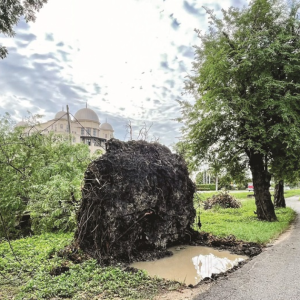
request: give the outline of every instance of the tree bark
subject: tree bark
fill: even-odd
[[[254,190],[255,201],[257,209],[256,211],[258,219],[262,220],[271,221],[276,221],[277,219],[275,212],[274,206],[271,199],[271,195],[269,190],[270,186],[270,182],[271,176],[267,169],[267,165],[264,160],[264,156],[258,153],[254,153],[254,151],[250,151],[246,154],[248,154],[250,167],[252,174]]]
[[[284,181],[282,180],[278,180],[280,181],[276,184],[274,194],[274,203],[275,207],[281,207],[285,208],[286,206],[284,195]]]

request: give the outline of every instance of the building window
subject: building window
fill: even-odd
[[[60,124],[60,129],[63,129],[63,124]]]
[[[87,143],[90,147],[91,145],[91,140],[89,139],[87,139]]]
[[[93,136],[97,136],[97,130],[95,129],[93,129]]]
[[[105,138],[107,139],[107,134],[105,134]]]
[[[82,136],[85,135],[85,130],[82,126],[81,130],[81,134]]]
[[[87,128],[87,132],[89,136],[91,133],[91,128]]]

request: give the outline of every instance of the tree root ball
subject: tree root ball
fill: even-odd
[[[158,143],[149,143],[145,141],[136,141],[122,142],[115,139],[107,141],[107,152],[102,156],[91,162],[85,173],[81,204],[78,214],[78,225],[75,237],[80,248],[93,257],[104,262],[115,260],[125,260],[130,261],[139,251],[164,250],[168,246],[186,238],[196,215],[193,203],[193,195],[195,191],[195,186],[189,177],[185,161],[178,154],[172,154],[168,148]]]

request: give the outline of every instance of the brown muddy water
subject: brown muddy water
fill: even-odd
[[[240,262],[248,258],[247,256],[236,255],[226,251],[220,251],[209,247],[197,246],[182,246],[178,247],[174,247],[167,249],[173,252],[173,256],[154,261],[140,262],[135,262],[129,266],[142,270],[146,270],[149,275],[176,281],[182,282],[188,285],[190,284],[194,285],[201,281],[204,277],[211,277],[212,273],[219,273],[227,271]]]

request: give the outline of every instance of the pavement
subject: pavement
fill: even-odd
[[[267,248],[259,255],[255,257],[244,266],[233,273],[229,274],[227,278],[218,279],[209,290],[193,298],[195,300],[272,300],[300,300],[300,208],[300,204],[299,197],[291,197],[286,199],[286,204],[298,213],[297,217],[290,230],[281,237],[277,243],[275,242],[273,246]]]

